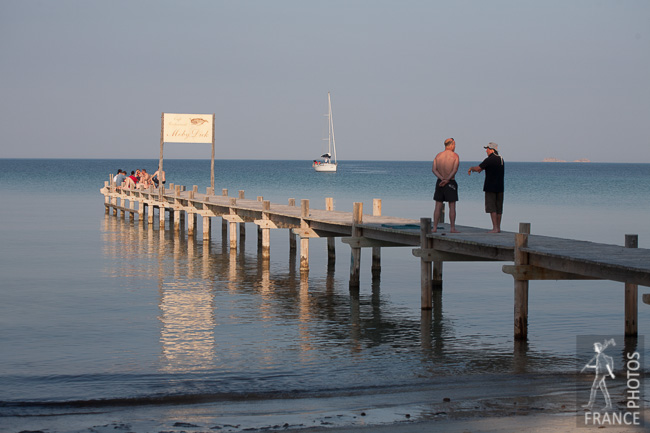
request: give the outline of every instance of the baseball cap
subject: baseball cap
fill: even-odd
[[[491,142],[486,146],[483,147],[486,149],[498,150],[498,144],[494,143],[495,142]]]

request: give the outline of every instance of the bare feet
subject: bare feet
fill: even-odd
[[[502,232],[498,229],[493,229],[487,232],[488,233],[498,233]]]
[[[461,232],[455,229],[456,228],[451,228],[450,231],[452,233],[459,233]]]

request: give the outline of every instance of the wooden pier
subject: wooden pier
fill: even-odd
[[[300,272],[309,272],[309,238],[328,238],[328,260],[335,260],[334,238],[339,237],[351,248],[350,289],[358,289],[360,282],[361,248],[372,248],[372,273],[377,276],[381,269],[381,247],[412,247],[412,254],[421,261],[421,306],[424,311],[433,307],[433,291],[442,288],[443,263],[447,261],[494,261],[513,262],[503,266],[502,271],[514,277],[514,335],[517,340],[527,339],[529,280],[599,279],[621,282],[625,288],[625,336],[636,336],[638,332],[638,285],[650,286],[650,249],[639,249],[637,235],[626,235],[624,246],[611,245],[530,234],[530,224],[520,223],[519,232],[488,233],[483,229],[459,226],[460,234],[448,233],[448,227],[431,234],[431,218],[409,219],[381,215],[381,200],[374,199],[372,214],[363,214],[363,203],[354,203],[353,212],[334,211],[333,198],[326,199],[325,209],[312,209],[308,200],[301,200],[297,207],[295,199],[288,199],[287,205],[271,203],[259,196],[255,199],[246,199],[244,191],[238,191],[237,197],[231,197],[225,189],[218,195],[209,187],[203,195],[195,185],[192,190],[171,183],[167,189],[119,189],[108,180],[100,191],[105,196],[105,211],[135,220],[136,214],[140,224],[153,224],[157,208],[161,231],[165,229],[167,213],[170,230],[180,230],[186,223],[188,236],[195,237],[198,217],[202,217],[203,241],[209,241],[213,218],[221,217],[223,238],[229,233],[230,249],[236,249],[238,226],[241,240],[246,236],[245,223],[255,223],[258,231],[258,242],[263,260],[270,257],[270,229],[289,229],[290,250],[297,250],[297,237],[300,237]],[[644,302],[650,303],[650,295],[643,295]]]

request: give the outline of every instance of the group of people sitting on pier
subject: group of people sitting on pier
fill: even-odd
[[[134,171],[131,171],[131,175],[127,175],[127,172],[121,169],[118,169],[118,174],[113,178],[114,183],[117,188],[136,189],[146,189],[153,185],[157,188],[161,182],[164,186],[165,182],[165,172],[161,170],[157,170],[153,175],[147,173],[146,169],[138,169]]]

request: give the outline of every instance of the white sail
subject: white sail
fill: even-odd
[[[335,141],[333,121],[330,91],[328,93],[328,150],[326,154],[321,155],[322,161],[314,160],[313,165],[316,172],[337,172],[336,146]]]

